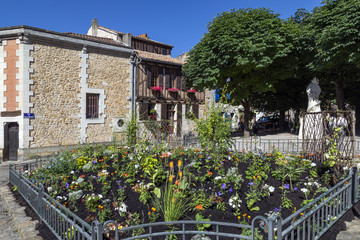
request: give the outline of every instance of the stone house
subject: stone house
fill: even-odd
[[[129,33],[124,33],[98,25],[97,19],[94,19],[91,26],[88,31],[88,35],[106,38],[125,44],[134,49],[135,53],[133,61],[134,65],[133,73],[134,77],[134,95],[131,96],[132,103],[132,107],[140,119],[144,121],[150,119],[161,122],[162,126],[175,136],[180,137],[184,134],[194,130],[194,126],[193,122],[187,118],[187,113],[192,112],[197,117],[201,117],[204,109],[205,96],[205,92],[197,92],[185,84],[181,71],[182,66],[184,63],[183,57],[178,59],[171,57],[171,53],[173,46],[150,39],[146,33],[139,36],[135,36]]]
[[[135,54],[132,48],[121,42],[106,38],[70,33],[60,33],[27,26],[17,26],[13,27],[0,28],[0,160],[12,160],[30,157],[37,154],[57,150],[59,146],[72,145],[80,143],[109,142],[113,139],[115,129],[122,128],[115,123],[129,115],[132,108],[128,98],[131,94],[132,72],[131,55]]]

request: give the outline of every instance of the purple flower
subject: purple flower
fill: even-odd
[[[294,187],[294,191],[297,191],[299,189],[296,187]]]
[[[69,186],[68,182],[67,184],[66,182],[65,187],[68,188]]]
[[[285,189],[289,189],[289,184],[284,184]]]
[[[226,184],[224,182],[221,187],[223,189],[225,189],[226,188]]]
[[[220,192],[218,192],[218,196],[221,196],[223,194]]]
[[[280,209],[276,208],[275,207],[274,212],[278,212],[279,210]]]
[[[93,162],[95,165],[96,161],[96,160],[94,160]]]
[[[210,156],[206,159],[210,160],[212,158]]]
[[[229,193],[232,193],[233,191],[233,190],[230,186]]]
[[[251,185],[249,186],[251,186],[255,183],[251,182],[247,184]]]

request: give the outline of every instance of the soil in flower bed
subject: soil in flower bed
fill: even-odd
[[[308,189],[308,199],[313,199],[323,192],[318,189],[331,187],[348,174],[346,169],[338,166],[330,168],[320,164],[313,163],[302,156],[289,157],[274,151],[269,154],[260,152],[247,154],[229,153],[223,154],[220,160],[216,155],[201,149],[176,149],[171,152],[151,150],[133,152],[125,148],[108,148],[100,147],[85,149],[64,153],[37,172],[31,173],[30,178],[35,184],[44,183],[46,191],[62,204],[90,224],[96,219],[102,222],[110,219],[118,221],[120,228],[154,221],[160,222],[165,220],[158,203],[165,197],[156,198],[159,190],[164,197],[164,187],[169,186],[174,195],[169,200],[176,204],[178,199],[188,201],[190,211],[186,211],[179,219],[186,220],[194,220],[199,217],[213,221],[249,224],[255,216],[267,216],[271,214],[280,214],[283,219],[300,209],[306,198],[304,192]],[[302,168],[297,177],[291,181],[289,177],[282,178],[281,174],[288,174],[287,170],[274,174],[279,169],[292,164],[294,167],[290,171]],[[221,227],[219,231],[244,234],[239,228]],[[79,197],[71,197],[68,193],[74,193],[80,190]],[[204,227],[208,230],[214,230],[215,226]],[[249,206],[248,202],[253,199],[255,203]],[[256,197],[248,197],[252,192]],[[197,226],[187,228],[196,230]],[[156,227],[153,232],[157,231]]]
[[[8,186],[12,193],[15,199],[16,203],[20,205],[21,206],[25,207],[25,214],[29,217],[34,221],[39,221],[39,222],[36,226],[36,230],[40,231],[39,232],[38,236],[42,237],[45,240],[56,239],[56,237],[54,235],[46,225],[46,224],[42,222],[40,224],[40,219],[39,217],[34,211],[23,198],[18,191],[12,191],[12,190],[14,186],[10,183],[8,183]]]

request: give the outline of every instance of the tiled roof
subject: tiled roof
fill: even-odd
[[[100,37],[88,35],[81,34],[69,32],[67,32],[62,34],[69,36],[83,39],[87,40],[100,42],[114,45],[127,46],[121,42],[113,40],[114,39]]]
[[[168,63],[178,64],[180,65],[184,64],[184,61],[174,58],[169,55],[164,55],[153,53],[143,51],[135,50],[136,54],[137,52],[139,56],[140,57],[145,60],[153,60]]]
[[[143,35],[137,36],[131,35],[132,38],[139,39],[146,41],[147,41],[159,44],[173,48],[173,46],[168,44],[163,43],[153,40],[144,38],[144,36],[142,36],[146,34],[142,34]],[[98,27],[103,29],[109,31],[122,35],[124,35],[124,33],[111,29],[101,26],[98,26]]]

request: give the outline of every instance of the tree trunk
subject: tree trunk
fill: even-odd
[[[279,129],[280,131],[284,131],[285,129],[285,112],[284,110],[280,110],[279,123]]]
[[[343,81],[339,80],[338,79],[335,83],[336,89],[336,101],[338,109],[339,110],[345,110],[344,98],[344,94]]]
[[[251,114],[250,109],[250,105],[248,103],[244,102],[243,104],[244,110],[244,137],[250,137],[250,123],[251,119],[250,116]]]

